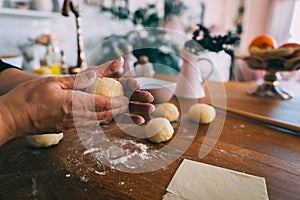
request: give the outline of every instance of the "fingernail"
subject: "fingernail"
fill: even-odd
[[[115,59],[113,63],[123,63],[124,62],[124,58],[121,56],[120,56],[116,59]]]
[[[149,110],[149,113],[151,113],[155,110],[155,106],[151,104],[151,106]]]
[[[137,124],[140,125],[142,124],[145,123],[145,119],[143,117],[140,122]]]
[[[154,101],[154,97],[152,95],[152,93],[149,99],[149,102],[153,102]]]

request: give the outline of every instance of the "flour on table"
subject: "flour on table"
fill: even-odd
[[[128,138],[113,137],[112,134],[116,133],[116,127],[108,126],[103,127],[103,129],[89,130],[82,131],[79,135],[82,142],[86,149],[83,153],[84,156],[91,155],[99,161],[104,165],[108,166],[113,169],[129,172],[140,172],[151,171],[162,168],[167,165],[171,163],[174,158],[178,158],[178,155],[182,155],[182,152],[175,149],[168,148],[163,144],[157,144],[154,149],[152,144],[146,140],[142,138],[136,138],[132,137]],[[110,138],[106,137],[110,135]],[[126,136],[126,133],[123,134]]]

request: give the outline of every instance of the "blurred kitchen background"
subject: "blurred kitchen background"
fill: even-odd
[[[84,44],[84,51],[87,57],[92,50],[106,38],[115,34],[119,35],[127,31],[134,29],[137,25],[165,27],[179,31],[188,37],[192,37],[192,31],[196,24],[201,23],[210,29],[213,34],[223,34],[232,33],[240,37],[240,41],[235,45],[235,54],[247,54],[247,47],[249,43],[256,35],[265,34],[269,34],[275,37],[278,43],[293,42],[300,42],[300,28],[296,23],[296,19],[300,19],[300,0],[265,0],[261,1],[253,0],[162,0],[72,0],[73,4],[79,7],[80,13],[82,17],[82,33]],[[37,51],[40,60],[43,60],[47,52],[47,46],[34,43],[36,39],[43,34],[49,34],[53,36],[54,45],[63,53],[65,63],[69,66],[75,66],[77,61],[77,45],[75,16],[71,12],[69,17],[62,16],[61,11],[63,4],[63,0],[0,0],[0,56],[20,55],[24,51]],[[150,24],[156,19],[150,19],[146,22],[138,18],[139,14],[144,14],[143,18],[154,16],[158,17],[158,24]],[[165,6],[167,1],[171,5],[176,5],[167,10]],[[101,60],[93,62],[100,65]],[[134,20],[133,16],[134,12],[136,15]],[[240,80],[247,80],[245,77]],[[140,13],[135,12],[140,9]]]

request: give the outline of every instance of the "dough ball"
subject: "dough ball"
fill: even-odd
[[[216,116],[216,112],[214,108],[214,107],[211,106],[206,104],[200,103],[199,103],[191,106],[188,113],[189,118],[194,121],[201,124],[208,124],[213,121]]]
[[[155,111],[150,114],[154,117],[160,117],[168,119],[171,122],[176,121],[179,117],[179,112],[177,108],[174,104],[170,103],[164,103],[157,105]]]
[[[165,142],[171,138],[174,132],[174,130],[172,126],[169,121],[165,118],[156,118],[149,121],[146,127],[145,133],[147,138],[151,141],[155,143]]]
[[[63,138],[63,133],[57,133],[59,134],[53,133],[49,134],[32,135],[26,136],[26,139],[29,145],[33,147],[49,147],[58,144]]]
[[[124,89],[121,83],[118,81],[112,78],[109,78],[103,77],[95,80],[93,84],[86,88],[86,92],[94,94],[94,93],[100,95],[111,97],[116,97],[125,95],[124,94]]]

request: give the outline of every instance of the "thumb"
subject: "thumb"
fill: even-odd
[[[66,77],[61,78],[62,87],[65,89],[82,89],[86,88],[92,84],[95,81],[96,77],[96,72],[92,70],[84,72],[78,74]]]
[[[100,77],[104,76],[109,75],[115,72],[118,72],[121,67],[123,67],[124,63],[124,58],[121,56],[116,59],[112,61],[109,61],[99,66],[96,66],[90,67],[84,71],[82,72],[91,71],[91,70],[95,71],[98,76],[99,77]]]

